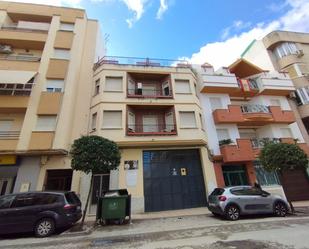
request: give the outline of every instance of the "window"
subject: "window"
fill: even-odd
[[[180,122],[181,128],[196,128],[196,123],[195,112],[179,112],[180,118]]]
[[[59,29],[63,31],[73,31],[74,29],[74,24],[68,23],[60,23],[60,28]]]
[[[63,92],[64,84],[64,80],[54,80],[48,79],[46,82],[46,91],[49,92]]]
[[[12,207],[16,208],[19,207],[24,207],[36,205],[35,203],[35,199],[33,194],[24,194],[20,195],[17,195],[14,201],[13,202]]]
[[[55,115],[48,116],[43,115],[39,115],[37,119],[37,122],[35,130],[38,131],[54,131],[56,126],[56,120],[57,116]]]
[[[70,50],[60,49],[54,49],[54,53],[53,58],[60,59],[64,59],[69,60],[70,58]]]
[[[309,88],[307,87],[302,87],[304,88],[300,88],[296,90],[297,96],[299,97],[301,104],[308,104],[309,102]]]
[[[106,77],[105,82],[105,89],[103,90],[108,91],[122,91],[123,79],[122,77]]]
[[[258,182],[261,186],[276,185],[280,185],[279,177],[278,176],[276,172],[269,172],[264,169],[260,162],[261,161],[254,161],[254,166]]]
[[[91,128],[93,131],[96,130],[97,115],[97,113],[95,113],[93,114],[92,115]]]
[[[221,109],[223,108],[221,98],[217,97],[210,97],[209,100],[210,102],[211,110]]]
[[[122,111],[103,111],[103,123],[102,127],[105,128],[111,128],[111,129],[115,128],[117,129],[122,128]]]
[[[96,80],[95,81],[95,86],[94,95],[95,95],[99,94],[100,90],[100,78]]]
[[[37,205],[44,205],[53,204],[57,202],[61,202],[63,199],[64,198],[60,195],[50,194],[43,193],[45,194],[36,194],[34,197],[34,204]]]
[[[271,106],[281,106],[281,104],[279,99],[271,99],[270,102]]]
[[[16,196],[2,196],[4,197],[0,197],[0,209],[3,209],[10,208],[11,205],[15,197]]]
[[[285,42],[279,45],[274,49],[274,53],[277,58],[278,59],[282,58],[288,55],[295,54],[297,54],[298,49],[297,48],[295,43],[289,42]]]
[[[191,92],[190,85],[190,81],[188,80],[175,80],[175,92],[177,93],[186,94],[190,94]]]
[[[199,114],[201,126],[201,129],[204,130],[204,126],[205,128],[204,123],[204,122],[202,114]]]
[[[291,131],[291,129],[289,128],[282,128],[280,129],[282,137],[285,138],[289,138],[293,137]]]
[[[10,131],[13,124],[13,120],[0,120],[0,131],[5,132]]]
[[[231,139],[230,138],[229,134],[228,129],[217,129],[216,132],[217,132],[218,140],[219,141],[227,139]]]

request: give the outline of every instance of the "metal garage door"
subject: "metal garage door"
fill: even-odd
[[[309,178],[306,171],[301,169],[294,169],[292,170],[288,170],[283,172],[283,174],[279,177],[282,179],[280,179],[284,188],[285,193],[289,199],[289,200],[294,201],[298,201],[309,200]]]
[[[145,212],[192,208],[197,207],[206,206],[206,198],[204,180],[201,167],[199,151],[197,150],[163,150],[161,151],[144,151],[143,155],[144,179],[144,186],[145,208]]]

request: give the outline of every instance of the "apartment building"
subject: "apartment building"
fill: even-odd
[[[93,190],[91,214],[95,212],[96,196],[107,189],[124,188],[128,189],[132,196],[132,212],[137,213],[198,207],[206,205],[207,192],[216,186],[216,180],[212,164],[208,157],[203,114],[198,96],[198,85],[197,78],[186,61],[176,61],[136,58],[114,57],[103,57],[95,66],[93,80],[93,96],[91,100],[91,121],[89,127],[89,134],[101,136],[113,140],[119,145],[122,157],[119,169],[108,174],[99,174],[95,175]]]
[[[202,80],[200,99],[204,114],[205,129],[208,136],[208,145],[212,153],[217,183],[219,187],[248,184],[252,185],[257,181],[266,191],[287,196],[292,200],[303,200],[309,198],[309,183],[303,172],[293,171],[286,173],[279,179],[279,175],[264,170],[258,159],[258,155],[266,140],[285,143],[296,143],[309,155],[309,149],[296,122],[295,116],[286,96],[295,91],[293,83],[286,72],[266,71],[243,59],[239,59],[227,68],[222,68],[215,71],[211,65],[205,64],[198,69]],[[288,192],[284,192],[280,184],[283,180],[288,187]]]
[[[88,19],[84,10],[41,5],[6,2],[0,1],[0,191],[1,195],[13,192],[33,190],[74,190],[79,192],[79,173],[72,172],[68,155],[69,148],[74,139],[87,134],[88,130],[88,118],[91,89],[86,83],[92,81],[92,69],[94,60],[96,56],[96,41],[99,35],[97,21]]]
[[[257,41],[253,41],[243,53],[242,57],[250,61],[256,65],[264,69],[271,70],[283,71],[287,72],[292,80],[297,91],[290,93],[290,104],[295,113],[297,122],[302,132],[302,134],[306,142],[309,143],[308,130],[309,132],[309,53],[309,33],[302,33],[286,31],[274,31],[265,36],[263,39]]]

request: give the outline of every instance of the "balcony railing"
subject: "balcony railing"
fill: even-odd
[[[261,139],[257,138],[253,138],[252,140],[251,138],[251,143],[253,148],[255,149],[259,148],[263,148],[265,145],[265,144],[269,142],[280,143],[280,139],[278,138],[263,138]]]
[[[0,81],[0,95],[17,96],[30,96],[32,89],[34,84],[33,83],[19,84],[20,83],[12,84],[2,84]]]
[[[14,26],[14,24],[12,25],[6,25],[1,27],[2,30],[13,30],[26,32],[30,32],[47,33],[49,29],[49,28],[45,27],[47,28],[40,27],[42,28],[35,27],[37,28],[31,28],[31,26],[27,27],[21,27],[16,24]]]
[[[248,80],[250,89],[257,90],[259,90],[258,83],[257,84],[256,80],[252,79],[250,79]]]
[[[140,89],[134,88],[136,89],[129,89],[127,90],[128,96],[141,97],[163,97],[161,98],[168,97],[172,97],[172,91],[170,90],[164,90],[146,89]]]
[[[241,111],[244,113],[270,113],[269,107],[264,105],[242,105],[241,107]]]
[[[185,60],[177,60],[163,59],[159,59],[131,57],[110,56],[104,56],[103,58],[99,59],[97,63],[95,64],[94,69],[95,69],[101,65],[106,64],[127,65],[141,66],[150,67],[168,67],[187,68],[191,68],[191,66],[189,62]]]
[[[173,124],[137,124],[139,125],[135,124],[130,125],[130,123],[127,127],[127,131],[129,135],[172,135],[177,133],[176,128],[177,127]]]
[[[0,131],[0,140],[15,139],[19,138],[20,132],[21,131]]]
[[[37,62],[41,60],[41,58],[37,56],[27,55],[17,55],[7,54],[3,55],[4,54],[0,55],[0,60],[4,60],[21,61],[32,61]]]

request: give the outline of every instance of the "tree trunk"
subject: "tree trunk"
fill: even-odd
[[[285,194],[287,192],[286,189],[287,189],[285,183],[283,179],[282,171],[279,171],[280,179],[281,184]],[[294,207],[292,203],[292,202],[286,194],[287,202],[289,203],[291,210],[291,211],[294,215],[295,211]]]
[[[86,203],[83,211],[83,215],[81,223],[81,228],[83,227],[85,218],[87,211],[89,203],[91,193],[92,189],[93,181],[93,174],[91,174],[91,178],[90,185],[89,189]]]

